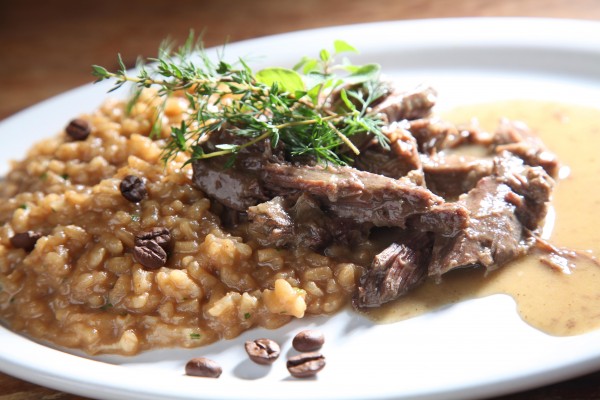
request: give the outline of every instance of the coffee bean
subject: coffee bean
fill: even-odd
[[[324,342],[324,336],[321,332],[314,330],[305,330],[298,333],[293,339],[292,344],[294,348],[298,351],[303,352],[311,352],[319,350],[323,346]]]
[[[185,369],[187,375],[200,377],[217,378],[221,375],[222,369],[216,362],[207,358],[201,357],[197,357],[199,358],[194,358],[187,362]]]
[[[66,128],[66,133],[74,140],[81,141],[87,139],[87,138],[91,132],[91,128],[89,123],[85,120],[79,118],[72,120]]]
[[[157,243],[166,253],[170,252],[172,246],[171,242],[172,238],[171,234],[168,228],[164,227],[156,227],[151,230],[144,232],[136,236],[135,241],[136,246],[143,245],[143,241],[151,240]]]
[[[279,357],[280,353],[280,346],[275,341],[268,339],[263,338],[252,341],[245,341],[245,349],[249,356],[251,360],[258,364],[265,365],[271,364]]]
[[[136,203],[140,202],[147,194],[146,186],[143,180],[136,176],[132,175],[127,175],[121,182],[119,187],[121,193],[124,198],[131,202]]]
[[[34,248],[37,241],[42,235],[40,233],[32,231],[28,231],[26,232],[18,233],[14,235],[9,239],[13,247],[23,249],[27,252],[31,252]]]
[[[144,240],[138,244],[137,241],[133,251],[133,256],[136,261],[148,269],[157,269],[165,265],[167,260],[167,253],[155,240]]]
[[[325,357],[319,353],[302,353],[302,354],[295,356],[289,358],[287,362],[287,368],[291,375],[298,378],[305,378],[314,376],[325,367]]]

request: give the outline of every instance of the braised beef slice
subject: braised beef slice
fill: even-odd
[[[502,178],[505,183],[511,188],[514,194],[509,195],[506,200],[515,206],[515,211],[518,218],[525,228],[534,231],[539,227],[546,215],[547,211],[547,202],[549,201],[554,185],[554,180],[540,167],[533,167],[523,164],[523,161],[515,157],[510,157],[508,153],[504,153],[502,157],[496,158],[494,174]]]
[[[411,91],[403,91],[398,88],[392,87],[389,94],[381,100],[378,104],[374,106],[371,112],[373,114],[380,114],[384,115],[388,122],[400,121],[405,119],[410,120],[422,118],[428,115],[435,104],[437,97],[437,93],[433,88],[425,86],[420,86]]]
[[[456,154],[445,155],[443,152],[430,157],[424,156],[422,162],[427,188],[436,194],[443,197],[448,200],[457,198],[462,194],[467,192],[473,188],[482,177],[491,175],[494,165],[493,158],[478,158],[470,156],[464,156]]]
[[[250,235],[262,246],[271,246],[282,247],[286,246],[292,242],[294,237],[294,222],[286,209],[283,197],[276,197],[271,200],[248,208],[248,218],[250,222],[248,230]]]
[[[237,211],[246,211],[251,206],[269,199],[266,195],[256,175],[248,171],[240,170],[236,168],[226,168],[221,160],[199,160],[192,163],[193,175],[193,182],[197,187],[209,196],[227,207]]]
[[[371,139],[368,146],[363,144],[361,152],[354,160],[353,168],[386,176],[392,178],[400,178],[405,176],[411,171],[420,170],[421,164],[416,141],[410,133],[397,124],[393,124],[383,130],[383,132],[389,140],[389,148],[385,148],[379,145],[376,139]]]
[[[289,247],[306,247],[315,250],[321,249],[333,242],[352,244],[357,244],[367,239],[370,224],[358,224],[351,220],[330,217],[324,213],[318,201],[308,194],[302,194],[294,201],[290,199],[286,200],[279,196],[267,202],[248,208],[248,231],[257,242],[264,246]]]
[[[435,239],[428,275],[438,278],[443,274],[453,269],[470,266],[483,266],[489,270],[494,269],[527,252],[532,243],[531,231],[539,226],[546,213],[546,208],[554,181],[541,168],[523,165],[521,161],[513,157],[496,159],[494,174],[481,179],[473,189],[459,199],[458,203],[463,205],[469,212],[470,217],[467,227],[453,237],[438,235]]]
[[[444,149],[453,148],[465,143],[467,140],[468,131],[460,131],[455,125],[448,122],[435,119],[420,119],[412,121],[405,122],[406,129],[411,132],[418,144],[418,148],[420,153],[428,155],[432,155]]]
[[[427,275],[427,267],[431,254],[431,235],[420,233],[405,243],[394,243],[377,255],[367,272],[361,276],[358,287],[353,298],[353,305],[357,308],[377,307],[401,296],[422,282]]]
[[[263,189],[259,180],[259,172],[267,159],[273,162],[284,162],[284,149],[281,141],[274,149],[268,139],[242,149],[237,153],[233,165],[229,165],[230,158],[226,156],[194,161],[192,165],[194,184],[208,196],[230,209],[239,212],[245,212],[247,208],[270,199]],[[217,146],[223,143],[239,145],[246,143],[248,139],[233,132],[234,127],[224,126],[221,130],[212,132],[201,146],[208,153],[220,150]]]
[[[559,163],[557,157],[549,151],[539,137],[532,133],[526,125],[519,122],[502,119],[495,133],[494,138],[495,151],[499,154],[505,151],[507,151],[523,160],[525,164],[533,166],[541,166],[553,179],[557,176],[559,168]]]
[[[442,198],[408,180],[398,180],[348,167],[312,167],[283,164],[266,163],[261,173],[261,179],[264,187],[276,194],[292,190],[308,193],[318,200],[329,215],[344,219],[352,220],[358,223],[370,223],[376,226],[391,226],[404,227],[408,217],[419,214],[428,213],[432,206],[444,203]]]
[[[407,226],[412,230],[426,232],[431,232],[445,236],[454,236],[459,232],[468,226],[469,216],[469,212],[465,207],[452,203],[445,203],[433,206],[425,213],[417,214],[410,217],[407,221]]]

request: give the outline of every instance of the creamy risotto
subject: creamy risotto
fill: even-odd
[[[0,187],[0,315],[13,329],[63,346],[79,348],[91,353],[134,354],[145,349],[173,346],[192,347],[206,344],[222,338],[231,338],[254,326],[274,328],[307,314],[326,314],[335,312],[346,304],[362,271],[360,265],[369,264],[377,248],[369,241],[351,251],[343,246],[331,246],[328,257],[306,249],[288,250],[265,247],[225,232],[218,217],[219,208],[191,184],[191,170],[183,154],[164,165],[159,159],[171,126],[179,124],[188,106],[186,98],[175,96],[166,101],[161,138],[149,138],[156,111],[154,94],[146,91],[128,115],[123,102],[109,101],[93,114],[80,116],[92,131],[86,139],[64,132],[34,145],[24,160],[15,162]],[[135,256],[136,239],[156,228],[166,228],[170,235],[170,247],[165,265],[153,269],[145,268]],[[146,194],[138,203],[124,197],[119,186],[128,175],[139,178],[145,186]],[[19,233],[22,243],[14,243]]]

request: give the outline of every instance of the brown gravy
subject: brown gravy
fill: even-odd
[[[551,335],[564,336],[579,334],[600,328],[600,266],[587,257],[577,257],[569,274],[563,273],[541,263],[535,254],[531,254],[485,276],[479,269],[466,269],[445,275],[442,283],[438,284],[429,281],[405,297],[369,313],[372,318],[379,322],[386,323],[406,319],[446,305],[462,301],[501,293],[510,295],[517,304],[518,312],[522,319],[532,326]],[[600,109],[538,101],[519,100],[459,107],[443,114],[443,118],[458,123],[468,122],[474,115],[483,129],[494,130],[501,117],[523,121],[539,135],[550,149],[556,153],[563,166],[553,197],[553,207],[555,211],[554,226],[548,240],[558,247],[571,249],[591,255],[600,255],[600,158]],[[552,224],[552,215],[547,218]]]

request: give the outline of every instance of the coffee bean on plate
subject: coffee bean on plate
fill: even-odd
[[[87,139],[87,138],[91,132],[91,128],[89,123],[85,120],[78,118],[72,120],[66,128],[66,133],[74,140],[81,141]]]
[[[312,353],[303,353],[289,358],[287,362],[287,368],[291,375],[298,378],[306,378],[314,376],[326,366],[325,357],[319,353],[314,352]]]
[[[27,252],[31,252],[34,248],[37,241],[42,235],[40,233],[32,231],[25,231],[27,232],[17,233],[10,238],[10,242],[13,247],[23,249]]]
[[[157,269],[165,265],[167,260],[167,253],[155,240],[146,240],[139,244],[136,244],[133,250],[133,256],[135,260],[147,269]]]
[[[135,245],[133,251],[133,256],[136,261],[148,269],[157,269],[165,265],[172,246],[172,237],[168,228],[164,227],[156,227],[151,230],[143,232],[135,237]]]
[[[316,330],[303,330],[296,335],[293,339],[292,344],[294,348],[298,351],[303,352],[313,352],[319,350],[323,346],[324,342],[324,335],[320,332]]]
[[[251,360],[258,364],[265,365],[271,364],[279,357],[280,353],[280,346],[275,341],[268,339],[263,338],[252,341],[245,341],[245,349],[249,356]]]
[[[132,175],[127,175],[121,182],[119,187],[121,193],[124,198],[133,203],[137,203],[141,201],[147,194],[146,187],[144,181],[140,178],[136,176]]]
[[[185,369],[187,375],[192,376],[214,378],[218,378],[222,373],[222,368],[214,361],[204,357],[197,357],[199,358],[194,358],[187,362]]]
[[[148,231],[144,232],[136,236],[135,241],[135,246],[142,245],[144,241],[151,240],[155,242],[168,253],[170,251],[172,238],[171,234],[168,228],[164,227],[156,227]]]

